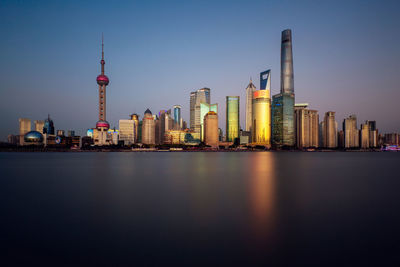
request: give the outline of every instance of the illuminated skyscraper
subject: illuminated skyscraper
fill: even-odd
[[[31,131],[31,120],[26,118],[19,118],[19,143],[20,145],[24,145],[24,135],[29,132]]]
[[[236,138],[239,138],[240,129],[239,116],[240,108],[239,110],[240,97],[238,96],[227,96],[226,99],[226,141],[230,142],[234,142]]]
[[[250,82],[246,89],[246,110],[245,115],[246,119],[245,124],[245,130],[247,131],[251,131],[252,121],[252,108],[253,94],[256,89],[255,85],[253,84],[251,79],[250,78]]]
[[[296,147],[300,149],[312,147],[317,148],[319,145],[319,118],[317,110],[311,110],[307,108],[309,104],[295,104],[295,119],[296,141]]]
[[[253,93],[252,112],[253,119],[251,131],[252,143],[256,145],[262,145],[270,148],[271,142],[271,111],[270,90],[258,90]]]
[[[35,127],[35,131],[42,133],[43,133],[44,123],[44,121],[42,120],[35,120],[34,123]]]
[[[376,128],[376,121],[366,121],[366,122],[369,126],[369,131],[370,129],[369,136],[369,146],[372,148],[374,148],[378,146],[378,130]]]
[[[102,57],[100,62],[101,64],[101,74],[97,76],[97,83],[99,86],[99,120],[96,124],[96,131],[94,132],[95,140],[95,144],[100,146],[105,145],[110,141],[107,135],[107,132],[110,126],[106,119],[106,88],[109,83],[109,78],[105,75],[105,71],[104,48],[104,43],[102,37]]]
[[[139,133],[139,115],[135,114],[131,114],[131,120],[133,120],[135,125],[135,135],[134,133],[135,138],[134,142],[137,143],[138,143]]]
[[[124,142],[124,145],[131,145],[135,143],[136,136],[135,135],[136,131],[135,127],[136,129],[135,121],[133,120],[119,120],[119,140]]]
[[[344,147],[345,148],[358,148],[359,146],[359,131],[357,128],[357,119],[356,115],[350,115],[349,117],[344,119],[343,124]]]
[[[219,137],[218,120],[218,116],[216,112],[210,111],[204,117],[204,136],[205,134],[204,140],[205,144],[210,146],[214,148],[218,148],[219,142]]]
[[[203,121],[203,119],[205,119],[200,116],[200,104],[203,103],[210,104],[210,89],[208,88],[203,88],[191,93],[190,96],[190,129],[194,131],[193,135],[195,139],[200,139],[201,129],[201,125]]]
[[[338,138],[337,129],[337,123],[335,119],[335,112],[331,111],[325,112],[325,116],[323,122],[321,122],[322,133],[323,143],[323,147],[328,148],[336,148],[338,143],[337,138]]]
[[[173,108],[174,121],[175,127],[173,128],[178,129],[182,129],[182,123],[183,121],[181,115],[181,106],[179,105],[174,105]]]
[[[155,143],[155,121],[151,112],[149,109],[147,109],[144,114],[142,126],[142,142],[143,144],[154,145]]]
[[[361,140],[360,144],[361,148],[366,149],[370,147],[369,140],[369,136],[370,130],[369,126],[368,121],[364,124],[361,124]]]
[[[204,117],[208,112],[212,111],[218,114],[218,104],[214,104],[200,103],[200,118],[202,118],[201,124],[200,127],[200,141],[204,141]],[[197,138],[199,137],[195,137],[195,139]]]
[[[294,104],[295,100],[294,89],[293,61],[292,48],[292,41],[291,30],[287,29],[282,32],[281,51],[281,87],[280,94],[274,95],[272,99],[272,140],[275,145],[279,147],[282,146],[294,146],[295,142],[294,119]]]

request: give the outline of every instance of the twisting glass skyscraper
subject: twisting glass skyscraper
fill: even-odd
[[[284,146],[289,146],[291,147],[295,145],[294,116],[294,106],[295,100],[294,89],[292,43],[291,29],[287,29],[282,32],[281,51],[281,85],[280,94],[274,95],[272,101],[272,140],[273,144],[279,147]]]
[[[236,138],[239,138],[240,125],[239,120],[239,104],[240,100],[239,96],[227,96],[226,99],[226,138],[228,142],[234,142]]]

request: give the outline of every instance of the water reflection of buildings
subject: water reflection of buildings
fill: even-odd
[[[274,233],[276,218],[275,202],[276,198],[275,193],[275,181],[276,179],[274,154],[270,152],[262,152],[260,153],[254,153],[251,159],[251,168],[249,168],[249,179],[248,179],[250,211],[250,219],[252,228],[251,231],[253,235],[258,236],[262,239]]]

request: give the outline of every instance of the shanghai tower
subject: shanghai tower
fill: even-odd
[[[281,48],[281,82],[280,93],[273,96],[272,101],[272,142],[275,147],[293,147],[295,143],[294,116],[294,104],[295,100],[294,89],[293,61],[292,44],[292,36],[290,28],[282,31]]]
[[[294,94],[294,87],[293,64],[292,41],[291,29],[286,30],[282,31],[281,52],[281,93]]]

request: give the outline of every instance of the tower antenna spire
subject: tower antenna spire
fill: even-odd
[[[104,37],[102,32],[102,60],[104,60]]]

